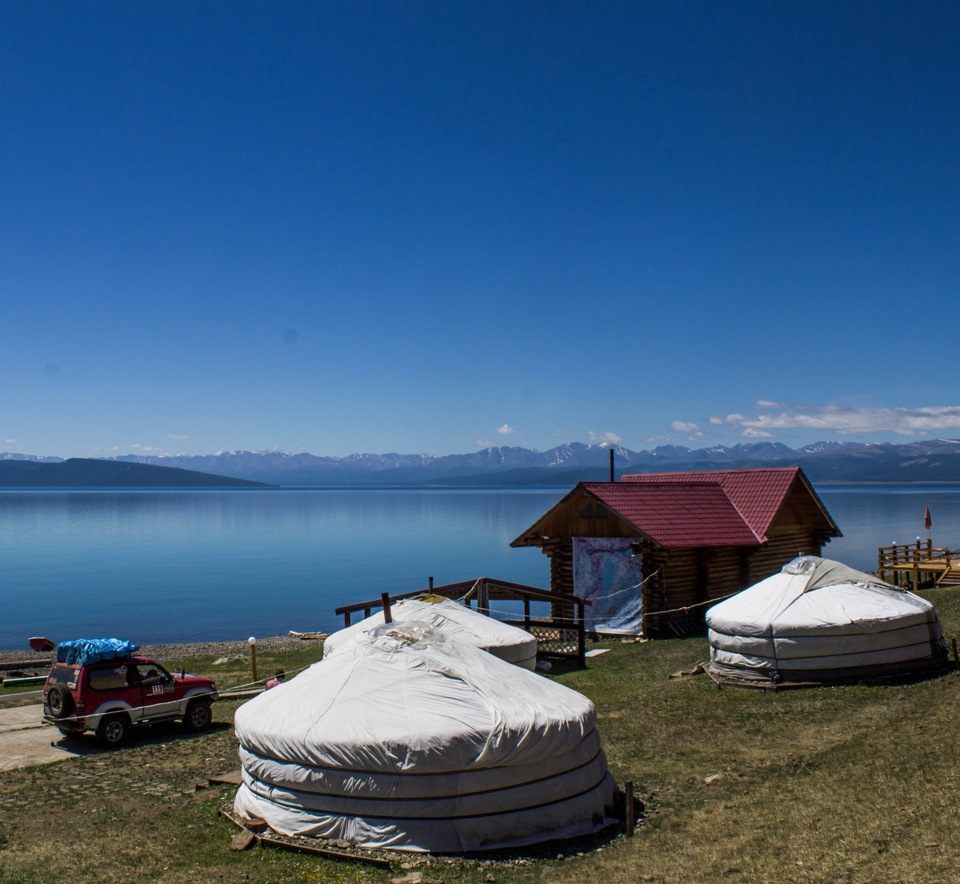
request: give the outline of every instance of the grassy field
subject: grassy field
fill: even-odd
[[[647,810],[633,838],[615,835],[594,849],[554,849],[535,857],[513,857],[482,863],[410,858],[386,871],[267,849],[229,850],[236,827],[217,812],[233,795],[233,786],[205,787],[207,776],[239,767],[231,724],[237,701],[216,703],[216,731],[186,739],[171,729],[139,738],[119,752],[90,754],[55,765],[0,774],[0,882],[45,882],[84,879],[103,881],[385,881],[413,874],[428,882],[639,882],[951,882],[960,878],[960,736],[957,729],[960,673],[913,683],[792,690],[773,694],[716,687],[706,676],[670,677],[706,658],[706,641],[700,638],[632,644],[609,643],[610,653],[590,659],[588,669],[551,675],[595,700],[609,765],[618,782],[632,781]],[[215,676],[222,688],[249,680],[249,666],[243,658],[215,666],[211,659],[167,661]],[[960,636],[960,589],[925,592],[937,604],[948,636]],[[262,675],[282,665],[289,673],[316,658],[319,648],[308,643],[297,653],[259,659]]]

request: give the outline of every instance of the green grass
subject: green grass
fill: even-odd
[[[219,690],[228,690],[249,685],[254,681],[250,655],[230,658],[227,662],[217,664],[209,658],[172,658],[158,655],[157,659],[172,671],[184,670],[189,673],[201,674],[215,679]],[[303,642],[303,647],[286,653],[273,653],[258,651],[256,671],[260,683],[271,677],[277,669],[284,669],[288,679],[322,658],[322,641]]]
[[[960,818],[953,809],[960,789],[960,738],[957,733],[960,673],[910,683],[817,688],[768,693],[717,687],[705,676],[670,677],[708,656],[704,638],[632,644],[608,643],[611,652],[590,659],[586,670],[552,671],[552,677],[593,698],[609,766],[618,782],[632,781],[647,810],[633,837],[614,836],[598,849],[558,859],[555,851],[529,859],[448,865],[441,859],[415,869],[441,881],[660,882],[943,882],[956,880],[960,863]],[[91,755],[49,767],[0,774],[0,881],[52,881],[88,877],[103,881],[385,881],[408,873],[397,864],[390,873],[267,849],[230,852],[229,843],[236,828],[216,812],[233,795],[230,786],[191,791],[197,778],[238,765],[231,723],[237,701],[215,703],[218,732],[195,739],[136,743],[116,753]],[[250,680],[249,659],[218,665],[204,659],[164,662],[216,677],[222,688]],[[960,588],[923,593],[937,604],[948,636],[960,635]],[[310,646],[291,654],[258,658],[261,678],[281,666],[290,672],[313,661],[320,649]],[[69,832],[71,875],[50,876],[48,833]]]

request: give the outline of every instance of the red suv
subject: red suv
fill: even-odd
[[[66,736],[94,732],[99,743],[107,747],[117,747],[126,740],[131,727],[180,719],[189,731],[202,731],[210,725],[212,717],[211,703],[218,698],[216,684],[208,678],[180,673],[171,674],[161,665],[146,657],[133,655],[85,664],[58,662],[53,665],[44,687],[44,719],[52,723]]]

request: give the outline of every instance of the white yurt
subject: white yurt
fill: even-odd
[[[948,661],[942,630],[935,607],[925,599],[835,561],[804,555],[784,566],[781,571],[707,610],[706,618],[710,648],[709,672],[716,678],[749,683],[818,682],[906,675],[945,667]]]
[[[575,691],[471,647],[451,641],[429,625],[410,622],[382,625],[285,683],[240,706],[235,717],[243,777],[234,805],[239,816],[261,818],[278,833],[346,840],[355,846],[449,853],[489,850],[585,835],[608,826],[615,789],[596,730],[594,704]]]
[[[391,605],[392,622],[418,621],[427,623],[441,630],[446,638],[480,648],[507,662],[532,670],[536,667],[537,641],[533,635],[517,627],[498,621],[467,606],[435,594],[426,594],[415,598],[400,600]],[[331,634],[324,642],[324,657],[329,656],[354,642],[357,638],[384,623],[384,615],[382,610],[357,623]]]

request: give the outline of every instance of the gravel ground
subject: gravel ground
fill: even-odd
[[[163,661],[171,659],[175,660],[192,657],[209,656],[218,657],[249,655],[249,646],[245,640],[212,642],[168,644],[142,645],[138,653]],[[280,635],[272,637],[257,638],[258,651],[270,653],[288,651],[303,647],[303,641],[295,636]],[[51,657],[51,653],[37,653],[28,648],[24,650],[0,650],[0,663],[26,661],[36,661],[40,664]]]

